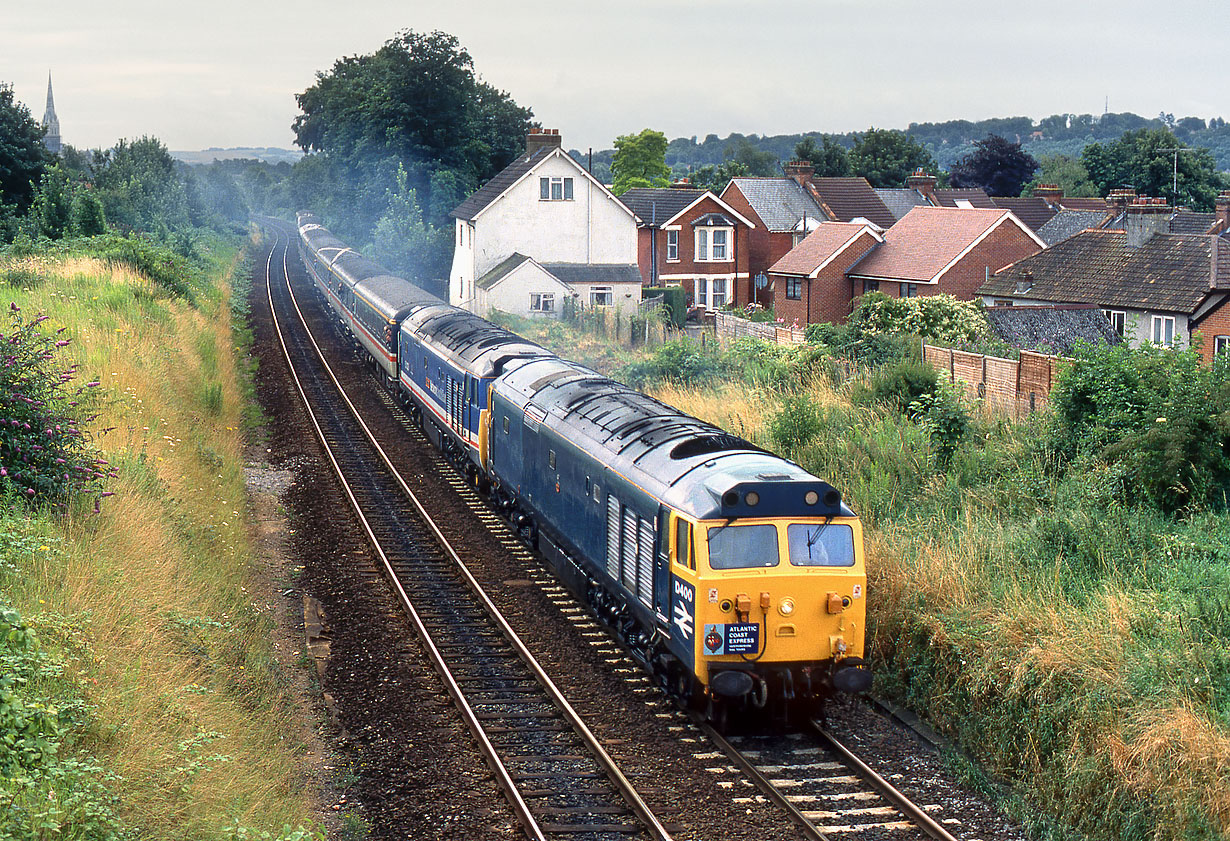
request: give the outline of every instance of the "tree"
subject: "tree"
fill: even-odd
[[[368,251],[373,258],[407,279],[431,291],[447,294],[447,289],[431,289],[434,282],[447,275],[447,265],[439,263],[440,254],[447,255],[447,249],[441,249],[438,240],[443,232],[446,246],[452,243],[451,232],[435,229],[425,223],[415,192],[408,184],[408,175],[404,167],[399,165],[394,181],[394,186],[386,191],[387,209],[375,225],[373,242]]]
[[[1119,139],[1107,143],[1086,145],[1080,157],[1092,181],[1103,195],[1113,188],[1124,186],[1134,187],[1139,194],[1168,197],[1176,205],[1187,205],[1199,210],[1213,210],[1216,196],[1224,182],[1208,149],[1187,147],[1166,129],[1144,128],[1125,132]],[[1177,196],[1174,187],[1176,165],[1178,190]]]
[[[741,165],[748,175],[762,177],[774,176],[780,174],[780,163],[778,157],[770,151],[760,149],[746,137],[739,136],[733,149],[728,148],[724,155],[725,161]]]
[[[852,175],[852,171],[847,150],[829,135],[823,135],[821,144],[817,145],[813,137],[806,137],[794,147],[795,160],[808,161],[815,167],[815,177],[843,177]]]
[[[877,129],[873,127],[856,137],[854,145],[849,154],[849,162],[854,175],[865,177],[873,187],[902,187],[907,177],[917,169],[922,168],[934,174],[938,169],[936,162],[927,150],[910,136],[898,131]]]
[[[12,87],[0,83],[0,207],[7,205],[19,212],[26,212],[34,198],[34,185],[40,182],[44,168],[51,162],[52,157],[43,144],[43,130],[33,118],[25,105],[15,101]]]
[[[69,230],[71,222],[71,211],[73,190],[66,174],[61,166],[53,165],[45,170],[40,180],[31,211],[35,227],[39,235],[54,239],[62,238]]]
[[[1032,189],[1042,184],[1052,184],[1061,188],[1065,196],[1076,197],[1097,197],[1099,193],[1097,188],[1090,179],[1089,174],[1080,160],[1067,155],[1053,154],[1041,156],[1038,161],[1039,165],[1034,178],[1022,189],[1022,194],[1031,193]]]
[[[1030,180],[1039,165],[1035,158],[1023,151],[1020,142],[1011,142],[998,135],[988,135],[985,139],[974,142],[974,149],[950,169],[950,181],[952,186],[960,188],[981,188],[993,196],[1019,196],[1023,185]]]
[[[402,167],[421,207],[429,208],[428,224],[445,225],[450,206],[433,196],[433,180],[442,169],[454,173],[465,195],[495,175],[520,155],[533,112],[518,105],[505,93],[477,79],[471,57],[454,36],[439,31],[423,34],[405,29],[372,54],[338,59],[329,73],[318,73],[316,83],[295,97],[302,112],[292,124],[298,146],[308,152],[320,152],[327,160],[323,166],[300,162],[310,174],[326,176],[311,204],[337,205],[365,240],[385,208],[385,189]]]
[[[94,158],[94,183],[108,219],[120,226],[143,231],[182,230],[191,226],[187,192],[172,158],[164,145],[156,138],[146,136],[134,141],[122,140],[112,149]]]
[[[665,161],[665,153],[668,143],[664,133],[645,128],[639,134],[619,136],[615,141],[615,153],[610,170],[614,180],[612,191],[617,195],[621,195],[628,190],[637,187],[663,187],[669,184],[670,170]]]
[[[734,161],[727,161],[718,165],[709,164],[699,167],[688,174],[688,178],[691,186],[696,189],[709,190],[719,194],[733,178],[742,177],[748,174],[744,165]]]

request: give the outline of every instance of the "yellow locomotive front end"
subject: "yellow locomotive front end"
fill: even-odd
[[[671,543],[672,575],[694,589],[694,675],[710,695],[728,698],[745,698],[761,706],[771,697],[788,701],[820,697],[833,691],[858,692],[869,690],[872,678],[863,661],[866,618],[866,575],[861,524],[856,516],[736,518],[720,520],[692,520],[676,513]]]

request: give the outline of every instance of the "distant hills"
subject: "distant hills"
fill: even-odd
[[[1150,119],[1126,112],[1099,115],[1057,114],[1036,121],[1028,117],[995,118],[977,121],[959,120],[911,124],[903,131],[925,146],[945,171],[972,149],[972,143],[994,133],[1021,144],[1033,157],[1056,153],[1077,157],[1086,144],[1119,139],[1125,131],[1143,128],[1166,128],[1173,132],[1178,140],[1190,146],[1209,148],[1220,170],[1230,170],[1230,123],[1219,117],[1207,120],[1195,117],[1177,118],[1166,112]],[[735,152],[746,142],[758,151],[770,153],[780,161],[789,160],[797,143],[807,136],[819,140],[822,132],[804,132],[796,134],[767,136],[734,133],[723,139],[712,133],[701,139],[696,136],[670,140],[665,159],[676,176],[684,175],[691,169],[710,164],[716,165],[735,156]],[[606,179],[614,149],[593,151],[593,173]],[[848,149],[852,146],[857,132],[829,134]],[[571,154],[581,162],[588,162],[588,154],[576,149]]]
[[[212,147],[208,149],[196,151],[170,151],[171,156],[177,160],[192,165],[206,165],[216,161],[232,159],[253,159],[272,164],[285,162],[292,164],[298,161],[303,155],[302,151],[275,147],[234,147],[226,148]]]

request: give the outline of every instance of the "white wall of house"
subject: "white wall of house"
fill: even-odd
[[[476,296],[474,284],[476,278],[474,256],[474,226],[465,220],[455,218],[454,243],[454,256],[450,273],[448,301],[455,306],[473,310]]]
[[[559,318],[562,310],[564,299],[573,294],[571,288],[531,261],[526,261],[487,289],[478,288],[473,311],[486,318],[494,309],[526,317]],[[544,306],[544,296],[551,296],[549,309]],[[535,303],[540,308],[534,309]]]
[[[594,298],[591,293],[597,292],[599,299],[604,299],[609,295],[609,305],[622,310],[633,309],[638,306],[642,298],[642,287],[640,283],[622,283],[604,284],[574,283],[570,285],[577,294],[577,301],[583,307],[588,308],[594,303]]]
[[[525,254],[540,262],[637,264],[637,233],[635,220],[623,205],[587,177],[581,167],[565,155],[553,155],[541,163],[506,194],[486,208],[476,219],[474,246],[474,272],[479,276],[513,252]],[[569,200],[541,200],[539,179],[543,178],[573,178],[573,198]]]
[[[1190,347],[1190,320],[1188,314],[1112,306],[1103,306],[1102,309],[1123,313],[1124,336],[1131,347],[1138,347],[1148,341],[1154,341],[1155,318],[1161,319],[1157,326],[1161,343],[1165,343],[1167,332],[1166,319],[1173,319],[1171,333],[1173,337],[1172,344],[1177,347],[1184,348]],[[1055,302],[1011,296],[1015,306],[1054,306]],[[982,296],[985,307],[992,308],[997,300],[1007,300],[1001,296]]]

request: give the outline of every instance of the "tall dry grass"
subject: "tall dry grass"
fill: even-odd
[[[6,584],[3,593],[69,660],[95,716],[86,745],[119,774],[120,815],[144,838],[228,838],[235,822],[262,831],[311,822],[312,795],[301,769],[298,714],[288,698],[273,652],[271,606],[254,596],[260,583],[247,525],[242,453],[243,399],[224,277],[218,277],[220,293],[201,297],[196,308],[166,294],[137,273],[83,257],[61,261],[24,261],[6,276],[27,280],[0,290],[26,310],[46,312],[50,328],[65,327],[73,343],[65,350],[80,364],[82,377],[101,380],[97,443],[118,473],[100,514],[76,510],[56,521],[64,539],[58,550],[31,560],[26,574]]]

